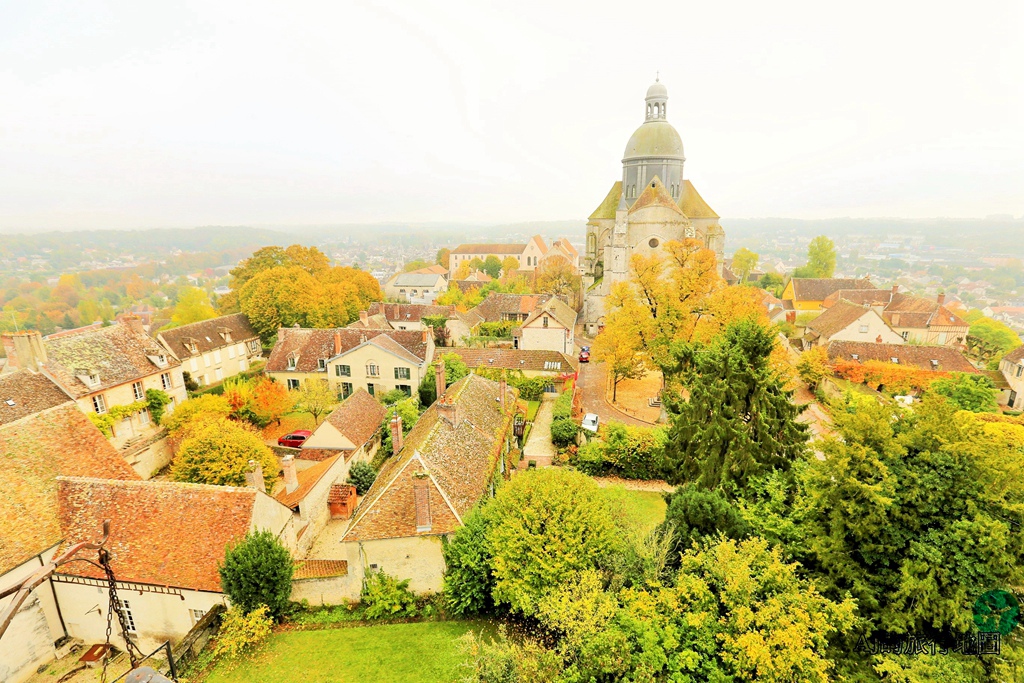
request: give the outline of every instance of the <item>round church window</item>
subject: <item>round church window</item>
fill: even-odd
[[[659,245],[659,240],[656,238],[651,238],[649,241],[649,247],[653,248],[657,248]]]

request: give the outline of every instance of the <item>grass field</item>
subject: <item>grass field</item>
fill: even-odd
[[[422,622],[306,631],[291,631],[274,634],[262,653],[232,669],[220,664],[205,679],[205,683],[276,683],[282,681],[301,681],[305,683],[365,683],[369,681],[387,681],[391,683],[448,683],[466,674],[462,669],[466,659],[458,639],[471,630],[493,633],[493,627],[486,622]]]
[[[664,521],[667,505],[661,492],[628,490],[621,486],[611,486],[600,490],[610,504],[614,515],[624,518],[627,522],[645,531],[649,531],[659,524]]]

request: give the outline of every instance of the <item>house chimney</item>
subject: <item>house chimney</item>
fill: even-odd
[[[368,311],[360,311],[359,314],[360,321],[364,326],[368,325]]]
[[[940,306],[944,305],[945,297],[945,293],[943,292],[939,292],[937,296],[937,302],[939,306]]]
[[[894,284],[892,287],[892,294],[894,294],[894,295],[898,293],[899,286],[898,284]]]
[[[41,335],[38,331],[32,330],[22,332],[3,334],[3,344],[8,360],[5,370],[10,371],[21,369],[28,369],[32,371],[38,371],[47,363],[47,358]]]
[[[436,387],[437,401],[441,400],[446,388],[445,377],[445,368],[443,360],[440,360],[436,363],[435,370]]]
[[[339,330],[335,330],[333,339],[334,343],[334,356],[338,356],[341,352],[341,334]]]
[[[142,335],[146,335],[146,333],[142,319],[138,316],[134,315],[127,315],[120,319],[120,322],[135,332]]]
[[[499,393],[500,405],[502,414],[506,413],[506,402],[507,384],[506,380],[503,375],[499,382]]]
[[[403,436],[402,435],[402,418],[396,413],[390,423],[392,442],[392,448],[393,454],[397,455],[401,449]]]
[[[879,344],[883,343],[883,339],[881,335],[878,335],[876,338],[875,342]]]
[[[440,400],[436,403],[436,407],[439,417],[453,427],[457,427],[459,424],[459,417],[457,405],[453,402],[449,402]]]
[[[427,345],[429,338],[430,334],[432,333],[432,329],[430,326],[426,326],[422,331],[422,343]]]
[[[254,460],[248,460],[249,467],[245,474],[246,486],[266,493],[265,482],[261,465]]]
[[[282,458],[282,468],[284,476],[285,488],[287,493],[291,493],[298,488],[297,475],[293,456],[289,453]]]

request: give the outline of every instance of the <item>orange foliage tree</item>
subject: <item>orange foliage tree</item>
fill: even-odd
[[[268,423],[273,420],[280,424],[281,417],[294,407],[294,398],[282,384],[264,375],[252,390],[252,408],[261,421]]]
[[[855,383],[864,384],[879,391],[884,390],[894,394],[907,394],[915,391],[920,392],[926,390],[931,382],[942,377],[947,377],[949,373],[931,371],[874,360],[869,360],[863,363],[856,361],[837,360],[834,365],[836,375]]]

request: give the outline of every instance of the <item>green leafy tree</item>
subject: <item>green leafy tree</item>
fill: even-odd
[[[471,272],[478,271],[482,271],[484,267],[485,262],[478,257],[475,257],[468,262],[468,267]]]
[[[489,276],[496,279],[501,275],[502,265],[502,261],[497,257],[493,255],[488,255],[484,261],[481,269]]]
[[[446,268],[450,268],[450,258],[451,250],[447,248],[442,248],[438,250],[436,257],[436,263]]]
[[[223,396],[211,394],[203,394],[187,401],[178,406],[173,413],[165,418],[162,423],[172,437],[179,437],[191,425],[198,421],[205,419],[219,420],[227,417],[231,412],[231,407]]]
[[[154,389],[148,389],[145,391],[146,405],[154,424],[160,425],[167,405],[171,403],[171,398],[165,391]]]
[[[664,450],[667,439],[667,431],[659,427],[651,428],[631,426],[616,422],[609,422],[603,433],[605,451],[604,456],[605,463],[616,475],[629,479],[653,479],[660,478],[664,471]]]
[[[315,424],[319,424],[320,419],[329,412],[337,402],[337,396],[330,388],[327,381],[319,379],[306,379],[296,393],[295,402],[296,408],[309,414],[314,417]]]
[[[986,412],[991,413],[998,412],[997,388],[991,378],[985,375],[973,373],[954,373],[950,376],[931,382],[929,390],[944,397],[960,409],[978,413]]]
[[[210,302],[208,294],[202,289],[195,287],[183,287],[178,290],[178,299],[171,317],[171,325],[176,327],[206,320],[216,316],[216,312]]]
[[[238,544],[227,546],[223,563],[219,567],[221,585],[233,604],[249,614],[265,605],[272,617],[279,618],[287,609],[292,588],[293,560],[289,551],[278,540],[272,532],[264,530],[249,533]]]
[[[506,256],[501,262],[501,272],[503,276],[508,276],[514,274],[519,268],[519,260],[513,256]]]
[[[709,491],[688,485],[677,488],[667,499],[668,503],[663,524],[664,531],[672,535],[674,549],[678,554],[689,550],[694,543],[700,543],[716,539],[719,535],[736,540],[745,539],[750,533],[751,529],[739,509],[723,496],[720,491]]]
[[[813,274],[809,277],[824,278],[830,278],[834,275],[836,264],[836,250],[833,241],[825,236],[816,236],[810,243],[808,249],[808,260],[807,267]]]
[[[795,421],[800,409],[791,402],[791,395],[769,361],[776,340],[769,329],[753,321],[743,320],[732,324],[709,344],[677,346],[676,376],[689,394],[688,400],[671,400],[672,424],[666,447],[666,478],[673,484],[692,480],[705,489],[722,488],[728,497],[741,493],[749,480],[777,469],[785,470],[804,455],[807,439],[805,426]]]
[[[445,605],[450,613],[457,616],[463,616],[483,613],[493,607],[492,594],[494,583],[491,571],[492,554],[487,538],[488,521],[482,509],[476,507],[463,520],[463,524],[450,539],[442,536],[443,550],[446,568],[444,579],[444,593]]]
[[[1021,340],[1016,332],[1000,321],[982,316],[970,322],[969,334],[966,341],[967,353],[973,359],[984,362],[989,370],[997,370],[1000,361],[1008,352],[1021,345]]]
[[[801,379],[814,391],[823,379],[831,374],[832,368],[829,362],[826,346],[819,346],[802,353],[797,366],[797,371]]]
[[[758,254],[744,247],[737,250],[733,255],[731,268],[734,274],[738,276],[740,284],[745,284],[750,274],[757,266],[759,259]]]
[[[780,297],[783,291],[785,282],[781,275],[773,272],[763,274],[758,283],[759,287],[768,291],[775,295],[776,297]]]
[[[359,461],[352,465],[349,471],[347,482],[356,487],[357,495],[365,495],[376,479],[377,473],[371,465],[367,462]]]
[[[265,477],[273,477],[279,469],[276,457],[257,432],[242,424],[222,418],[201,418],[186,430],[171,468],[172,477],[177,481],[230,486],[244,486],[249,460],[255,460],[262,468]]]
[[[454,353],[445,353],[440,360],[444,363],[445,371],[445,380],[446,388],[469,374],[469,368],[459,355]],[[418,390],[421,405],[430,406],[437,400],[435,360],[427,370]]]
[[[580,429],[576,422],[570,418],[556,419],[552,423],[550,429],[552,443],[559,448],[564,448],[569,446],[575,442]]]

